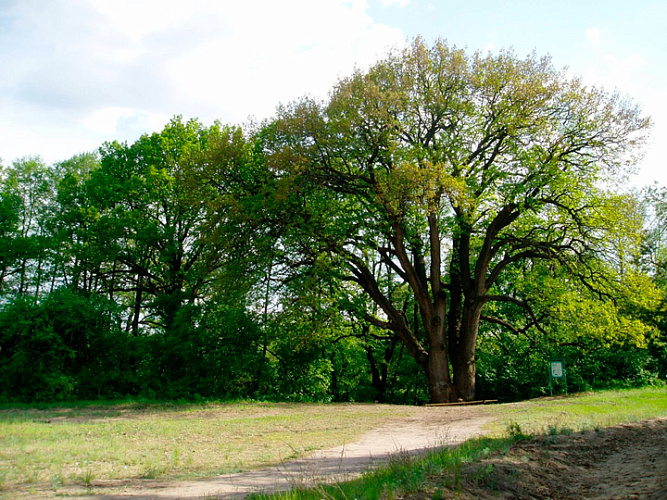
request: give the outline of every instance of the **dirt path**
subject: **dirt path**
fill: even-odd
[[[312,456],[284,463],[278,466],[242,473],[225,475],[198,481],[158,481],[154,480],[116,481],[95,481],[95,487],[110,493],[91,496],[81,496],[81,492],[73,493],[77,499],[106,500],[206,498],[228,499],[241,498],[252,492],[264,492],[284,490],[294,487],[347,479],[360,475],[374,465],[386,461],[392,453],[418,453],[432,447],[459,443],[467,439],[483,434],[485,425],[492,421],[492,417],[477,407],[425,407],[414,413],[412,417],[395,422],[368,433],[359,441],[335,448],[316,452]]]
[[[667,417],[582,433],[547,435],[516,443],[507,454],[490,456],[483,460],[431,478],[429,489],[403,498],[413,500],[440,498],[464,500],[511,499],[577,500],[582,499],[612,500],[617,499],[667,500]],[[94,481],[91,490],[76,485],[58,490],[57,497],[97,500],[160,499],[240,499],[252,492],[269,492],[352,478],[389,459],[392,454],[405,453],[417,454],[429,448],[459,443],[469,438],[484,434],[485,428],[493,419],[487,407],[417,408],[406,417],[394,421],[367,434],[357,441],[276,466],[195,481],[151,480]],[[37,488],[18,492],[20,498],[52,498],[53,491]]]

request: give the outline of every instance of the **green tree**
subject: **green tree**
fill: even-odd
[[[3,169],[0,189],[2,194],[0,232],[5,244],[1,251],[2,267],[0,285],[4,285],[13,294],[39,297],[44,281],[48,280],[52,270],[50,266],[53,253],[53,244],[48,222],[54,213],[54,198],[55,178],[52,170],[47,167],[39,157],[24,157],[13,162],[11,168]]]
[[[9,190],[4,188],[0,195],[0,296],[3,292],[3,286],[6,278],[12,274],[14,270],[14,264],[18,257],[14,242],[18,234],[19,209],[20,201],[17,195]]]
[[[645,228],[645,236],[642,242],[641,268],[648,274],[663,293],[663,301],[660,307],[650,313],[650,320],[657,325],[661,334],[653,340],[649,347],[653,355],[658,361],[658,368],[662,378],[667,378],[667,302],[664,297],[667,292],[667,188],[655,186],[650,186],[643,191],[644,210],[646,219]]]
[[[501,285],[510,295],[526,297],[529,308],[510,302],[494,303],[485,309],[480,327],[477,355],[479,369],[478,380],[479,397],[513,400],[549,394],[549,381],[546,368],[549,360],[563,359],[567,367],[568,386],[573,390],[583,390],[644,385],[658,379],[656,363],[650,348],[656,337],[656,329],[650,316],[661,307],[662,295],[646,276],[627,266],[621,275],[617,268],[604,270],[607,277],[616,275],[615,279],[602,280],[594,290],[573,279],[568,269],[553,262],[527,262],[523,268],[517,266],[501,278]],[[608,295],[612,300],[600,300],[600,293]]]
[[[667,189],[656,185],[645,188],[642,194],[645,219],[645,231],[642,243],[642,256],[641,263],[644,270],[656,280],[663,288],[667,281]]]
[[[216,124],[208,128],[193,120],[185,122],[176,117],[161,132],[143,136],[133,144],[107,143],[101,150],[100,167],[92,172],[79,197],[65,202],[71,208],[69,228],[74,228],[73,236],[80,242],[76,259],[81,269],[74,273],[79,288],[105,291],[128,307],[127,328],[138,336],[140,325],[169,331],[175,325],[180,309],[207,294],[218,273],[225,263],[233,244],[231,207],[224,189],[250,160],[250,150],[240,129]]]
[[[526,297],[516,296],[499,286],[501,276],[525,262],[555,261],[574,278],[594,289],[599,280],[598,251],[606,244],[606,225],[601,223],[607,195],[600,187],[608,178],[622,174],[649,123],[631,103],[555,71],[548,60],[532,56],[522,60],[507,51],[497,55],[467,54],[440,41],[428,46],[418,39],[407,49],[393,53],[367,70],[340,81],[325,104],[304,99],[280,110],[277,119],[265,128],[267,162],[276,174],[285,206],[293,215],[287,236],[301,243],[295,257],[327,253],[340,268],[345,280],[358,287],[379,306],[364,317],[371,325],[393,331],[426,374],[431,401],[472,400],[475,390],[475,353],[480,322],[493,303],[510,303],[526,309]],[[402,305],[388,291],[401,287],[410,291],[418,310],[420,335]],[[371,268],[379,260],[389,268],[392,286],[381,286]]]
[[[95,398],[131,392],[133,383],[129,381],[127,336],[120,331],[116,305],[101,296],[63,288],[47,294],[38,303],[30,297],[16,297],[0,310],[0,399],[29,401]]]
[[[86,190],[92,174],[100,165],[99,155],[95,153],[83,153],[57,164],[53,168],[56,179],[56,190],[55,201],[58,213],[50,220],[50,230],[54,239],[54,245],[59,250],[55,253],[53,265],[54,269],[53,280],[54,287],[71,286],[76,289],[87,290],[93,289],[91,279],[98,267],[96,263],[100,261],[100,257],[91,256],[90,234],[87,230],[92,224],[96,212],[86,197]]]

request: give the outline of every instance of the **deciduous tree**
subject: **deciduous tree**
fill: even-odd
[[[393,53],[367,70],[340,81],[326,102],[303,99],[281,109],[276,120],[265,128],[267,162],[275,173],[291,215],[289,235],[298,242],[299,258],[325,253],[339,266],[345,280],[364,291],[378,306],[377,314],[366,313],[366,322],[394,332],[426,373],[432,402],[473,400],[475,389],[475,352],[480,322],[492,303],[509,303],[526,309],[528,299],[503,288],[499,279],[511,269],[525,262],[553,261],[586,286],[595,289],[601,270],[594,263],[606,245],[607,227],[601,216],[608,205],[602,185],[611,177],[623,174],[650,123],[632,103],[555,70],[548,59],[532,56],[522,59],[509,52],[470,55],[439,40],[430,46],[418,39],[408,48]],[[410,291],[417,306],[421,334],[389,290],[401,286]],[[379,260],[390,270],[391,288],[380,284],[371,266]]]
[[[240,129],[216,124],[208,128],[193,120],[185,122],[176,117],[161,132],[143,136],[133,144],[107,143],[101,150],[100,168],[92,172],[78,205],[72,204],[73,209],[86,214],[75,235],[84,243],[80,249],[79,261],[86,261],[85,271],[91,274],[85,288],[106,291],[118,300],[125,300],[129,310],[128,327],[136,336],[140,323],[168,330],[174,325],[179,310],[206,294],[218,271],[225,262],[233,240],[230,213],[233,209],[224,190],[236,175],[240,175],[249,158],[250,150]]]

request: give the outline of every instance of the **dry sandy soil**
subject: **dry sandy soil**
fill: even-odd
[[[452,497],[461,500],[486,499],[546,499],[568,500],[591,499],[626,499],[659,500],[667,499],[667,419],[660,419],[570,435],[544,436],[517,443],[507,455],[492,457],[462,470],[460,488]],[[434,498],[435,490],[408,497],[412,500]]]
[[[453,477],[435,477],[433,489],[406,498],[417,500],[430,498],[485,499],[667,499],[667,418],[579,434],[546,436],[517,443],[509,453],[503,456],[491,456],[480,463],[463,468],[455,482]],[[327,481],[348,479],[357,476],[397,452],[419,453],[430,447],[449,445],[483,434],[485,425],[492,420],[488,413],[477,407],[424,408],[405,419],[375,430],[358,442],[319,452],[310,457],[251,472],[227,475],[198,481],[170,481],[148,480],[95,482],[87,497],[83,490],[59,493],[72,494],[71,498],[105,500],[194,498],[211,500],[215,499],[242,498],[251,492],[275,491]]]

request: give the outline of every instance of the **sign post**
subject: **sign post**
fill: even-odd
[[[552,384],[553,379],[563,379],[565,386],[565,393],[567,396],[567,382],[566,375],[564,367],[564,361],[560,360],[549,361],[549,375],[550,391],[550,395],[553,395]]]

